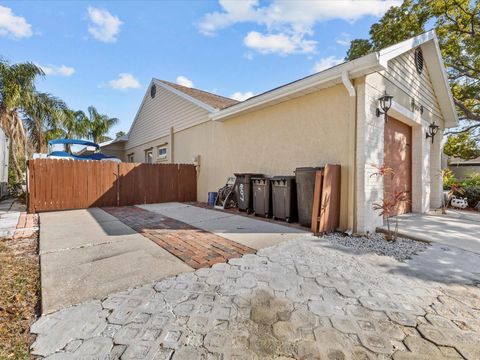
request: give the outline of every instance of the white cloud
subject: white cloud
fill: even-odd
[[[190,88],[192,88],[194,84],[193,83],[191,80],[186,77],[182,75],[181,75],[176,78],[176,83],[183,86]]]
[[[123,23],[118,17],[111,14],[108,10],[92,7],[88,7],[88,15],[91,22],[88,28],[89,33],[96,39],[103,42],[114,42],[117,40],[117,36]]]
[[[255,31],[250,31],[244,39],[244,43],[246,46],[263,54],[276,53],[284,55],[294,53],[310,53],[315,51],[316,41],[303,39],[301,36],[290,36],[284,33],[272,34],[267,34],[265,35]]]
[[[335,39],[336,43],[343,46],[350,46],[351,40],[351,35],[348,33],[343,33]]]
[[[234,93],[229,97],[231,98],[238,101],[243,101],[255,95],[254,94],[254,93],[250,91],[248,91],[243,93],[239,91],[238,91]]]
[[[30,25],[24,17],[18,16],[12,12],[11,8],[0,6],[0,37],[5,36],[10,36],[16,38],[30,37],[33,33]]]
[[[47,76],[50,75],[54,75],[63,76],[67,77],[72,75],[75,73],[75,69],[72,67],[67,66],[63,65],[59,66],[51,65],[46,66],[44,65],[37,64],[43,71]]]
[[[266,6],[258,0],[239,1],[235,0],[219,0],[222,10],[206,14],[198,26],[199,31],[206,35],[212,35],[220,30],[238,23],[251,23],[263,26],[268,30],[261,40],[278,43],[280,40],[284,45],[278,45],[281,54],[296,52],[314,52],[316,42],[307,38],[313,35],[314,24],[334,19],[338,19],[353,22],[365,16],[381,17],[391,6],[399,6],[402,0],[323,0],[319,1],[303,0],[290,1],[286,0],[274,0]],[[296,50],[285,53],[284,49],[291,48],[293,43]],[[264,47],[260,47],[258,51],[271,52],[275,51],[264,51]],[[257,35],[253,40],[260,41],[260,37]],[[254,34],[261,34],[255,31]]]
[[[107,86],[112,88],[115,89],[123,90],[139,88],[141,86],[139,82],[132,74],[128,73],[120,73],[117,79],[111,80],[107,83]]]
[[[313,72],[319,72],[327,69],[343,62],[344,62],[344,59],[333,56],[328,56],[330,57],[323,58],[316,62],[313,68]]]

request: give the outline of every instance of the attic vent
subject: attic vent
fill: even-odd
[[[151,98],[154,98],[156,94],[156,86],[154,83],[151,87],[150,92]]]
[[[421,74],[423,70],[424,66],[424,62],[423,53],[422,49],[418,47],[418,48],[415,49],[415,54],[414,52],[416,69],[417,70],[418,74]]]

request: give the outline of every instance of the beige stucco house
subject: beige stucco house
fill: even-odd
[[[382,218],[372,208],[373,203],[382,201],[385,186],[381,177],[372,176],[376,171],[376,167],[385,163],[399,171],[398,184],[411,194],[411,204],[402,211],[424,212],[441,205],[441,141],[443,129],[457,125],[458,121],[435,33],[429,32],[385,49],[323,71],[271,90],[241,102],[156,79],[151,82],[127,136],[103,147],[103,151],[119,156],[125,161],[195,163],[198,167],[198,200],[206,201],[208,191],[217,191],[234,172],[256,172],[273,175],[293,175],[294,168],[304,166],[320,166],[326,163],[340,164],[342,169],[340,229],[362,233],[373,230],[382,223]],[[376,110],[379,106],[379,98],[386,93],[394,97],[386,121],[383,115],[377,116]],[[433,142],[426,135],[429,125],[434,122],[441,127]]]

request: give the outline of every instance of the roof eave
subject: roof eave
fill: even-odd
[[[153,78],[153,82],[157,85],[183,98],[191,102],[209,112],[212,113],[219,111],[218,109],[211,106],[191,96],[172,87],[162,82],[155,78]]]
[[[378,60],[378,53],[371,53],[371,54],[349,62],[344,63],[318,73],[306,78],[278,88],[247,100],[214,113],[210,114],[210,119],[217,121],[223,121],[237,115],[242,112],[255,108],[264,106],[287,97],[293,94],[310,89],[331,81],[337,80],[341,81],[342,74],[347,73],[351,79],[357,78],[370,72],[383,69]]]

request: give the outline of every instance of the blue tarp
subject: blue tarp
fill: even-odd
[[[96,152],[96,153],[85,155],[78,155],[72,154],[66,151],[52,151],[47,155],[50,157],[54,156],[57,157],[62,157],[69,158],[77,160],[94,160],[113,159],[117,158],[113,156],[108,156],[104,154]],[[97,144],[90,141],[75,139],[55,139],[48,142],[49,146],[56,145],[63,145],[67,144],[72,145],[79,145],[93,147],[97,150],[101,147]]]
[[[85,140],[73,139],[53,139],[55,140],[51,140],[47,143],[50,145],[60,144],[64,144],[81,145],[94,147],[99,150],[99,145],[93,142]]]
[[[95,160],[112,159],[116,159],[116,157],[112,156],[108,156],[101,153],[97,153],[86,155],[74,155],[64,151],[53,151],[47,156],[51,157],[53,156],[57,157],[61,157],[70,158],[77,160]]]

